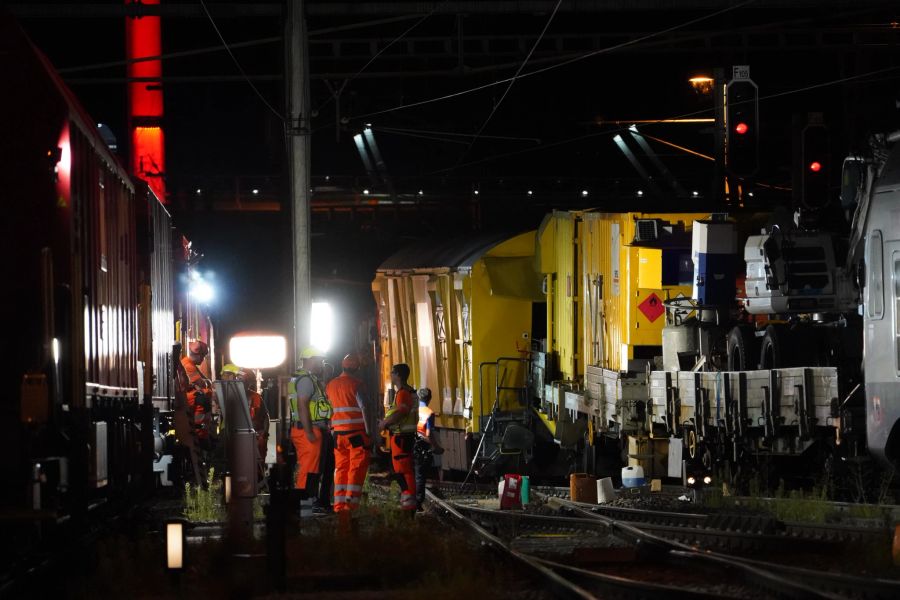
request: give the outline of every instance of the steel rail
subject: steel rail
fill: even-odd
[[[763,534],[767,538],[796,541],[852,542],[856,543],[889,541],[890,533],[886,528],[849,526],[839,524],[788,522],[779,521],[775,517],[759,516],[748,516],[743,523],[739,522],[730,527],[723,527],[723,522],[727,525],[731,514],[715,515],[711,514],[683,513],[645,509],[588,504],[562,500],[590,512],[623,521],[632,522],[643,528],[659,528],[659,530],[696,529],[699,535],[705,532],[711,535],[718,531],[723,535],[745,533]]]
[[[540,558],[535,557],[534,560],[558,571],[566,571],[575,576],[593,580],[607,586],[619,589],[626,592],[634,592],[639,598],[656,597],[667,599],[680,598],[720,600],[723,596],[718,593],[712,593],[690,590],[680,587],[645,582],[641,582],[617,576],[597,572]]]
[[[451,505],[460,511],[473,513],[482,517],[513,521],[518,523],[539,522],[555,522],[561,526],[582,525],[592,518],[607,525],[610,532],[634,545],[641,545],[659,550],[661,556],[669,555],[683,561],[706,564],[718,568],[727,567],[741,572],[747,585],[763,588],[776,596],[791,598],[825,598],[831,600],[837,600],[843,597],[792,580],[782,575],[766,569],[767,563],[753,564],[732,556],[701,551],[689,545],[661,537],[638,528],[603,516],[587,513],[586,518],[556,517],[545,515],[531,515],[519,512],[494,510],[455,504]],[[634,584],[641,585],[641,581]],[[672,552],[679,551],[678,555]]]
[[[487,544],[496,550],[508,556],[544,578],[565,598],[575,598],[583,600],[594,599],[594,595],[575,584],[567,580],[552,570],[539,563],[527,555],[516,551],[510,548],[499,538],[493,535],[463,515],[448,503],[434,495],[430,490],[426,490],[426,498],[446,514],[451,516],[471,529]]]
[[[679,542],[668,540],[647,532],[635,525],[618,522],[614,519],[597,514],[574,505],[571,501],[556,500],[569,505],[574,512],[588,518],[592,515],[600,521],[640,539],[652,540],[658,543],[670,544],[670,554],[684,558],[690,556],[740,569],[761,576],[763,581],[780,582],[787,589],[794,589],[803,596],[814,593],[817,597],[842,598],[849,592],[868,598],[900,598],[900,582],[882,579],[874,579],[776,564],[707,551],[702,552],[691,546]],[[841,594],[832,593],[837,589],[842,590]]]

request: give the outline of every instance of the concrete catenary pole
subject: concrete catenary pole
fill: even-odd
[[[287,129],[292,221],[294,348],[293,365],[297,364],[301,350],[309,343],[311,310],[310,255],[310,139],[309,131],[310,103],[308,80],[308,64],[304,0],[286,0],[287,14],[285,18],[287,103]]]

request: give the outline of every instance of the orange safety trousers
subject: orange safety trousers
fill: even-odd
[[[303,490],[307,489],[307,480],[309,475],[318,475],[320,471],[320,464],[322,444],[322,430],[316,426],[311,427],[315,437],[315,442],[309,442],[303,427],[291,426],[291,438],[296,451],[297,459],[295,488]]]
[[[335,435],[334,513],[358,509],[370,460],[369,453],[371,446],[370,437],[362,430],[350,432],[343,432]]]
[[[188,407],[193,416],[193,425],[195,434],[198,439],[206,439],[209,437],[208,422],[208,418],[206,409],[201,402],[197,402],[197,396],[201,393],[195,390],[186,393]]]
[[[412,433],[403,433],[391,435],[391,446],[392,464],[396,479],[401,487],[400,502],[400,509],[405,510],[416,510],[416,485],[415,480],[413,450],[416,435]]]

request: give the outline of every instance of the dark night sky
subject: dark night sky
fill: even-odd
[[[454,59],[387,52],[372,63],[366,73],[399,72],[401,76],[354,80],[347,85],[339,108],[348,121],[335,141],[335,105],[321,79],[311,82],[313,106],[322,107],[313,120],[313,184],[321,184],[325,176],[366,185],[364,170],[351,137],[370,121],[398,191],[463,194],[480,187],[483,199],[496,196],[497,210],[485,205],[486,228],[537,227],[542,211],[579,203],[578,189],[605,190],[608,196],[593,195],[599,205],[613,198],[630,197],[641,182],[611,141],[612,126],[597,126],[596,120],[665,118],[708,109],[712,99],[697,95],[686,83],[690,75],[747,63],[761,94],[761,182],[791,184],[791,116],[808,111],[825,111],[836,157],[861,143],[867,132],[900,126],[895,103],[900,94],[900,10],[895,2],[828,3],[829,9],[745,7],[653,38],[629,48],[600,55],[517,81],[485,129],[484,135],[534,138],[540,141],[479,139],[473,146],[405,136],[378,130],[383,127],[471,134],[479,130],[507,86],[500,85],[448,100],[369,117],[362,115],[471,88],[513,75],[523,56],[502,54],[506,36],[523,35],[529,47],[546,23],[549,15],[509,14],[432,15],[409,35],[456,41],[462,27],[462,36],[488,36],[497,53],[466,58],[466,66],[483,69],[510,62],[512,67],[469,75],[413,76],[421,70],[442,71],[454,66]],[[288,213],[213,212],[193,191],[200,186],[206,195],[244,193],[257,186],[265,197],[283,202],[286,187],[283,127],[245,82],[207,83],[197,81],[165,85],[168,183],[177,224],[196,242],[221,291],[218,310],[224,332],[250,328],[287,329],[290,264]],[[376,266],[395,249],[412,239],[448,233],[464,233],[471,225],[460,212],[459,219],[421,215],[397,221],[385,218],[363,223],[315,221],[313,238],[314,292],[362,312],[369,301],[368,286]],[[120,19],[29,19],[22,20],[27,32],[58,68],[124,59],[124,26]],[[622,12],[558,13],[532,60],[546,60],[560,34],[603,34],[606,46],[663,30],[713,12],[709,9]],[[124,67],[64,75],[95,121],[109,124],[123,143],[126,123],[125,85],[85,83],[83,77],[123,77]],[[220,44],[207,19],[183,18],[163,21],[163,52],[174,52]],[[226,52],[167,60],[162,68],[167,76],[238,74]],[[707,189],[711,168],[706,162],[655,144],[664,162],[687,187]],[[216,20],[229,43],[281,35],[281,24],[274,18],[221,19]],[[250,75],[279,75],[283,68],[283,49],[278,43],[235,50],[235,55]],[[700,125],[648,125],[641,130],[710,154],[713,137]],[[416,21],[410,20],[313,37],[313,41],[375,36],[384,46]],[[366,61],[328,58],[325,45],[312,43],[311,73],[357,72]],[[868,72],[896,67],[875,76],[770,99],[764,97]],[[282,80],[257,82],[257,87],[275,108],[283,112]],[[310,31],[382,16],[310,17]],[[671,36],[683,37],[677,46],[659,44]],[[865,44],[853,43],[852,35],[864,35]],[[537,61],[523,72],[551,64]],[[526,188],[538,191],[531,200],[525,196]],[[564,56],[585,51],[573,46]],[[752,37],[748,47],[736,43]]]

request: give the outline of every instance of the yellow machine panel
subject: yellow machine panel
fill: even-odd
[[[598,366],[617,371],[627,371],[630,359],[651,358],[661,344],[665,313],[663,302],[670,298],[691,294],[692,266],[690,254],[692,220],[707,218],[708,214],[668,213],[605,213],[586,211],[556,211],[545,218],[538,236],[539,265],[545,277],[548,319],[548,352],[556,352],[562,379],[583,381],[585,365]]]
[[[545,217],[538,234],[538,249],[541,272],[545,274],[544,285],[547,304],[547,353],[556,353],[561,379],[573,380],[580,374],[578,349],[581,337],[579,329],[581,320],[577,307],[581,286],[576,231],[578,212],[555,211]]]

